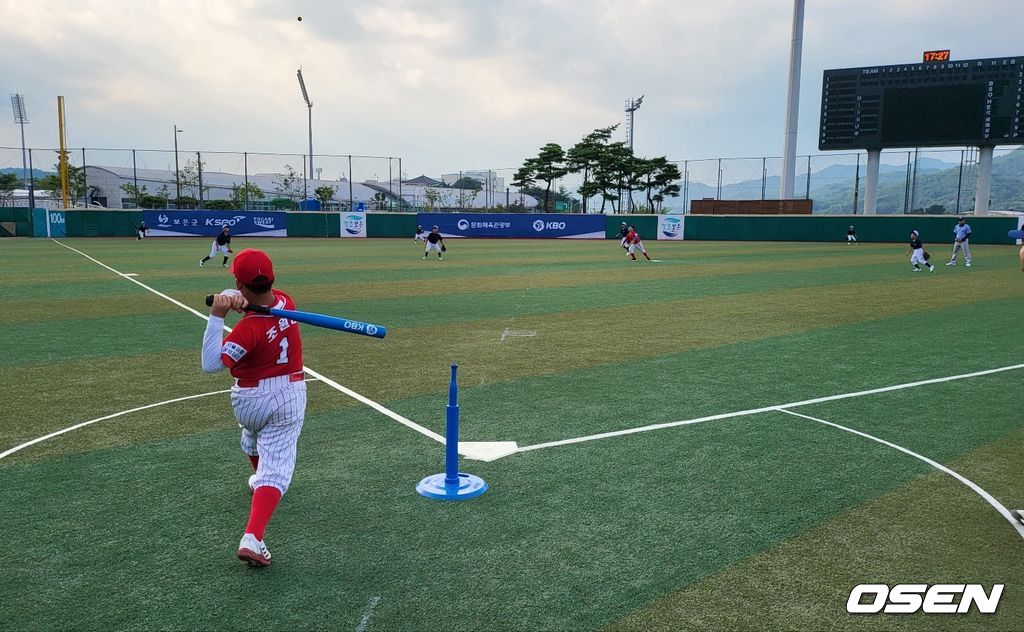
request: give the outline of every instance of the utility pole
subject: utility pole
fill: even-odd
[[[174,128],[174,142],[175,164],[175,171],[176,193],[175,207],[177,208],[181,195],[180,186],[180,173],[178,153],[178,134],[184,130],[178,129],[175,123]]]

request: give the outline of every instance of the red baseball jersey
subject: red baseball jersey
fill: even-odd
[[[628,243],[633,244],[637,244],[641,242],[639,234],[635,231],[630,231],[627,235],[626,239]]]
[[[297,322],[286,318],[247,312],[225,339],[222,346],[221,357],[233,377],[240,379],[261,379],[301,372],[303,367],[302,344]],[[280,290],[272,289],[276,299],[275,308],[294,310],[295,306],[290,296]]]

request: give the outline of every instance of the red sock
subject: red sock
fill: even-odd
[[[251,455],[247,457],[249,459],[253,469],[255,471],[258,469],[259,457],[258,455],[254,456]]]
[[[651,260],[651,259],[647,253],[645,251],[644,255],[647,260]]]
[[[281,498],[281,493],[277,488],[269,486],[260,486],[255,491],[252,498],[250,518],[245,532],[253,534],[258,540],[263,540],[264,532],[271,516]]]

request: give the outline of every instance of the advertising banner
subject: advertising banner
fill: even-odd
[[[32,213],[33,221],[33,236],[38,237],[66,237],[66,224],[64,211],[35,208]]]
[[[685,215],[663,215],[659,216],[657,240],[684,240]]]
[[[603,239],[605,235],[605,216],[601,214],[584,215],[578,214],[533,214],[453,213],[419,213],[416,220],[428,233],[435,224],[443,237],[555,238],[572,239]]]
[[[365,238],[367,235],[366,229],[367,225],[366,212],[345,212],[340,214],[341,229],[340,230],[340,237],[345,238]]]
[[[227,225],[233,236],[283,237],[287,235],[286,224],[288,215],[284,212],[256,211],[161,210],[144,210],[143,219],[149,229],[148,236],[152,237],[169,236],[195,236],[214,237]]]

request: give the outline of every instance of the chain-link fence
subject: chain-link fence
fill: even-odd
[[[400,157],[348,155],[318,155],[286,154],[182,150],[176,151],[90,148],[67,149],[69,207],[140,208],[192,208],[266,210],[408,210],[412,205],[403,198]],[[0,147],[0,174],[13,173],[18,181],[0,191],[0,204],[9,205],[57,208],[63,206],[58,149]]]
[[[974,207],[979,155],[978,148],[955,149],[882,151],[879,171],[877,212],[891,214],[925,213],[932,214],[956,214],[972,211]],[[733,200],[779,199],[781,176],[781,159],[774,157],[679,161],[682,176],[680,197],[673,204],[677,210],[688,209],[691,201],[706,198]],[[857,214],[862,212],[867,161],[865,153],[803,155],[797,158],[794,197],[814,200],[814,214]],[[989,208],[994,211],[1024,212],[1024,148],[1004,147],[995,150]]]
[[[569,174],[551,183],[541,182],[523,191],[512,184],[518,167],[482,168],[413,176],[403,172],[402,158],[349,155],[313,155],[243,152],[69,148],[69,205],[114,208],[204,208],[274,210],[470,211],[475,210],[581,212],[651,212],[646,191],[613,191],[581,199],[582,174]],[[974,209],[979,153],[976,148],[885,151],[880,156],[877,209],[879,213],[964,213]],[[782,160],[776,156],[673,161],[679,167],[678,194],[669,196],[655,210],[662,212],[687,212],[693,199],[768,200],[779,199]],[[794,197],[813,199],[815,214],[853,214],[863,212],[866,153],[838,153],[803,156],[797,158]],[[28,206],[32,196],[37,207],[62,206],[57,149],[0,147],[0,175],[14,173],[21,181],[0,180],[0,205]],[[996,148],[993,164],[990,210],[1024,212],[1024,147]]]

